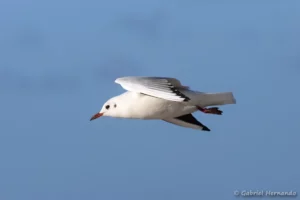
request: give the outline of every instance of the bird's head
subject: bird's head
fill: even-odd
[[[118,105],[117,101],[113,100],[115,99],[111,99],[109,100],[105,103],[104,104],[99,112],[92,116],[90,120],[91,121],[98,118],[102,116],[105,116],[116,117],[118,113]]]

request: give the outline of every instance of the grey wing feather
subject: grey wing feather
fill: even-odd
[[[125,89],[129,91],[142,93],[147,95],[172,101],[182,102],[191,100],[190,99],[190,98],[186,96],[178,90],[181,89],[188,89],[188,87],[184,86],[181,85],[180,81],[174,78],[162,77],[123,77],[115,80],[115,82],[119,84]]]

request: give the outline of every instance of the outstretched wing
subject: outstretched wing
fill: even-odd
[[[197,120],[192,114],[186,114],[188,115],[183,115],[175,118],[167,119],[163,119],[164,121],[180,126],[188,128],[197,129],[205,131],[210,131],[210,129]]]
[[[180,81],[174,78],[160,77],[123,77],[115,80],[115,82],[119,84],[125,89],[129,91],[141,93],[151,96],[164,99],[167,100],[181,102],[185,102],[190,100],[190,98],[181,93],[178,89],[188,89],[188,87],[184,86],[181,85]]]

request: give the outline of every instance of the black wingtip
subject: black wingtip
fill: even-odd
[[[205,131],[211,131],[208,127],[204,126],[202,130]]]

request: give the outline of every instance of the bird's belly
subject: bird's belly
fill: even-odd
[[[132,113],[126,118],[148,119],[163,119],[176,117],[190,113],[195,111],[198,109],[194,106],[188,106],[180,102],[175,102],[162,99],[141,94],[134,94],[133,98],[136,98],[138,99],[136,101],[133,99],[129,105],[128,109],[128,113]]]

